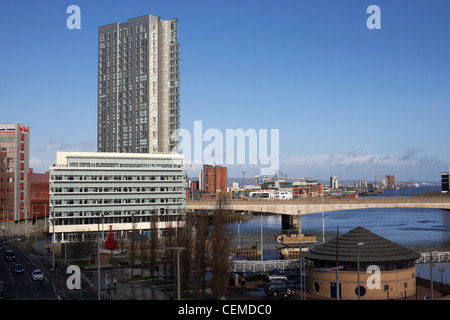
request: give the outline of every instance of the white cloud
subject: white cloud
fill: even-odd
[[[414,148],[406,150],[401,156],[389,155],[376,155],[357,150],[352,150],[337,154],[323,154],[304,156],[293,156],[280,159],[280,167],[290,175],[309,176],[315,177],[319,176],[324,178],[328,175],[333,175],[340,174],[344,176],[348,179],[355,179],[372,178],[377,170],[377,174],[395,174],[400,177],[402,174],[405,178],[426,179],[439,180],[439,176],[440,168],[446,164],[434,157],[421,156],[421,150]]]

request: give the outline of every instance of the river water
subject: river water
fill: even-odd
[[[450,251],[450,211],[438,209],[414,208],[381,208],[377,209],[346,210],[303,215],[301,219],[302,233],[315,235],[319,244],[323,241],[323,226],[325,231],[325,242],[335,237],[338,228],[341,235],[359,226],[363,227],[376,234],[394,242],[419,252],[441,251]],[[261,214],[240,223],[233,223],[231,227],[233,231],[232,245],[245,247],[256,244],[261,249],[261,235],[262,233],[263,260],[280,259],[278,250],[281,246],[276,240],[277,235],[287,231],[282,229],[281,215],[269,214]],[[440,185],[407,188],[398,190],[388,190],[376,197],[405,197],[417,194],[440,190]],[[433,279],[440,281],[440,275],[437,269],[444,266],[446,270],[444,274],[444,282],[450,281],[450,263],[445,264],[436,264]],[[429,265],[418,265],[417,269],[423,278],[429,276]]]

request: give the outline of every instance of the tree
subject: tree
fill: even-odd
[[[194,219],[195,237],[194,253],[195,259],[195,270],[196,270],[194,282],[194,288],[196,297],[199,298],[204,294],[206,287],[206,276],[207,266],[206,253],[209,249],[208,247],[209,225],[209,217],[207,213],[198,212],[193,218]]]
[[[211,249],[213,258],[212,259],[212,291],[215,298],[219,299],[224,295],[229,277],[229,253],[231,237],[231,228],[229,223],[230,209],[229,199],[222,193],[217,193],[216,203],[215,208],[212,213],[212,230]]]
[[[158,216],[156,215],[156,211],[153,211],[153,214],[150,219],[150,230],[151,232],[149,241],[149,245],[150,267],[150,273],[152,279],[154,277],[154,273],[156,266],[157,251],[158,241],[158,227],[157,229]]]
[[[180,230],[179,237],[179,246],[184,248],[180,253],[181,279],[181,289],[184,293],[187,299],[189,294],[190,281],[192,268],[193,244],[194,236],[193,232],[194,228],[194,213],[186,213],[185,220],[183,226]]]

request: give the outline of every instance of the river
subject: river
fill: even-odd
[[[322,241],[323,234],[322,232],[323,226],[325,231],[325,241],[334,238],[339,226],[339,234],[343,234],[359,226],[363,227],[376,234],[394,242],[419,252],[442,251],[450,251],[450,211],[438,209],[414,208],[378,208],[376,209],[346,210],[303,215],[301,219],[302,233],[316,235],[319,245]],[[277,235],[287,231],[282,229],[281,215],[269,214],[261,214],[240,223],[233,223],[231,227],[233,231],[232,246],[240,246],[256,245],[261,249],[261,229],[263,236],[263,260],[279,259],[278,247],[282,247],[276,241]],[[404,197],[439,190],[441,186],[433,185],[401,189],[397,190],[388,190],[376,197]],[[433,274],[433,278],[437,281],[440,276],[437,270],[438,267],[446,266],[445,281],[450,281],[450,264],[436,264],[436,270]],[[429,266],[424,265],[418,266],[422,277],[426,277],[429,272]]]

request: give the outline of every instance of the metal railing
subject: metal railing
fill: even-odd
[[[299,269],[300,264],[298,259],[289,259],[285,260],[277,260],[255,261],[247,260],[237,261],[233,261],[231,264],[230,271],[236,273],[246,273],[267,272],[271,272],[276,269],[280,271],[295,269]]]
[[[243,260],[233,261],[230,266],[230,271],[234,273],[250,273],[267,272],[271,272],[276,269],[280,271],[299,269],[300,264],[298,259],[287,259],[285,260],[268,260],[264,261],[250,260]],[[450,262],[450,252],[431,252],[431,256],[429,252],[427,253],[421,253],[419,258],[415,262],[416,264],[425,263],[430,263],[430,255],[433,263]]]
[[[431,252],[426,253],[421,253],[421,256],[417,259],[415,263],[417,264],[422,263],[430,263],[430,257],[432,258],[431,262],[433,263],[450,262],[450,252]]]

